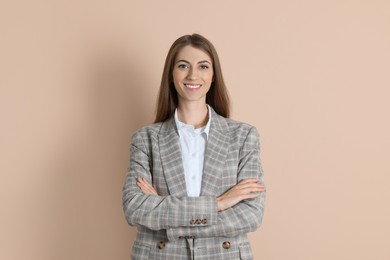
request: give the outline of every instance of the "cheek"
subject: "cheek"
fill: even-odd
[[[176,72],[177,73],[173,72],[172,76],[173,82],[175,86],[175,88],[177,88],[177,84],[179,83],[181,79],[180,74]]]
[[[211,83],[213,79],[213,73],[209,73],[205,75],[204,80],[211,84]]]
[[[182,80],[186,77],[186,74],[184,72],[180,71],[174,70],[172,74],[172,77],[174,82],[178,82]]]
[[[173,71],[172,74],[172,78],[174,82],[177,81],[178,76],[177,73],[178,72]]]

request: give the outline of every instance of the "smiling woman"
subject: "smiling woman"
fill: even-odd
[[[177,56],[173,72],[173,82],[178,95],[179,112],[183,110],[194,111],[198,109],[205,108],[206,100],[206,95],[210,88],[212,82],[213,76],[212,62],[209,56],[203,51],[189,45],[180,50]],[[181,117],[185,123],[191,124],[191,122],[185,122],[187,121],[183,114],[179,113],[179,117]],[[199,127],[196,124],[195,127]]]
[[[218,57],[213,45],[202,36],[195,34],[184,36],[175,41],[168,53],[160,87],[155,124],[144,127],[136,132],[132,138],[129,169],[123,190],[123,205],[125,216],[129,224],[138,227],[138,233],[132,250],[132,259],[224,259],[253,259],[247,233],[256,230],[260,224],[263,216],[265,193],[263,174],[259,158],[259,137],[256,129],[252,126],[229,119],[229,100]]]
[[[206,103],[212,106],[215,111],[220,115],[224,117],[229,117],[230,113],[229,99],[228,94],[223,77],[220,62],[216,51],[213,45],[207,39],[202,36],[197,34],[187,35],[181,37],[174,42],[169,51],[166,59],[163,73],[157,105],[157,112],[155,122],[162,122],[168,119],[179,105],[178,95],[174,81],[174,72],[179,69],[194,69],[191,65],[191,59],[198,59],[199,65],[199,69],[205,69],[204,65],[209,67],[207,70],[212,73],[212,83],[206,97]],[[187,55],[190,49],[193,53],[188,58],[189,60],[184,59],[181,55]],[[185,49],[189,49],[186,53]],[[201,55],[198,57],[195,55]]]

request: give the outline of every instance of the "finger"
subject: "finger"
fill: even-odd
[[[143,179],[144,178],[140,178],[137,180],[140,185],[145,188],[148,188],[148,182]]]
[[[149,194],[156,194],[156,192],[152,186],[148,184],[150,183],[146,182],[148,181],[142,180],[142,178],[138,178],[137,181],[137,185],[144,193]]]
[[[150,194],[158,195],[158,194],[154,187],[144,178],[140,178],[140,180],[139,180],[144,189]]]
[[[153,188],[154,189],[152,185],[144,178],[142,178],[142,180],[146,187],[151,188]]]
[[[150,186],[142,186],[142,190],[147,193],[150,194],[155,194],[155,193],[154,189],[149,187]]]
[[[241,201],[246,199],[250,199],[258,197],[261,193],[251,193],[244,195],[241,197]]]
[[[139,187],[144,191],[148,191],[149,190],[147,186],[146,184],[145,186],[145,183],[141,181],[137,181],[137,186]]]
[[[249,190],[251,192],[260,192],[265,190],[265,186],[261,185],[254,185],[256,186],[251,186],[245,189],[245,190]]]
[[[240,189],[248,187],[259,187],[263,185],[264,187],[264,185],[257,182],[241,182],[243,183],[239,183],[236,185],[238,189]]]
[[[146,186],[141,185],[143,184],[139,182],[136,183],[137,185],[140,189],[140,190],[146,194],[148,194],[148,190],[144,187]]]
[[[240,189],[255,188],[264,188],[264,186],[265,185],[261,184],[251,182],[249,183],[240,183],[236,185],[236,189]]]
[[[259,185],[255,185],[257,186],[250,186],[240,189],[231,190],[228,195],[229,196],[233,197],[235,196],[239,196],[248,194],[255,193],[263,192],[265,188]]]
[[[240,194],[246,194],[256,192],[260,192],[265,191],[261,188],[255,187],[250,187],[252,188],[248,188],[240,190],[239,191]]]
[[[148,191],[153,194],[156,194],[157,196],[157,193],[154,187],[147,181],[143,178],[142,180],[143,184]]]
[[[144,181],[143,182],[141,178],[140,177],[137,181],[137,185],[141,188],[144,189],[148,188],[147,187]]]
[[[244,183],[257,182],[261,180],[258,178],[246,178],[248,179],[243,179],[238,183]]]
[[[143,186],[141,186],[140,189],[146,194],[153,195],[157,195],[157,193],[153,190],[147,188]]]
[[[245,182],[243,183],[239,183],[235,185],[239,187],[255,186],[263,186],[265,185],[257,182]]]
[[[143,187],[141,183],[137,181],[136,184],[142,191],[142,189]]]

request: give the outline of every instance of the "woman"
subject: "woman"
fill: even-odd
[[[132,252],[132,259],[253,259],[246,232],[255,231],[262,220],[265,194],[262,171],[259,159],[259,137],[255,127],[229,119],[229,101],[217,54],[212,44],[200,34],[182,36],[173,43],[166,58],[158,100],[155,124],[140,129],[132,136],[130,164],[123,191],[123,205],[126,218],[129,224],[139,228]]]

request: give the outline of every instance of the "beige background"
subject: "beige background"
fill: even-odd
[[[0,259],[74,260],[95,259],[128,259],[136,229],[128,227],[122,213],[121,190],[127,167],[129,141],[132,132],[153,120],[156,95],[166,54],[173,40],[184,34],[196,32],[204,35],[214,43],[220,55],[225,77],[233,101],[233,118],[256,125],[261,135],[262,157],[268,191],[265,217],[261,228],[250,235],[256,259],[277,260],[326,260],[390,260],[390,157],[390,114],[390,2],[386,0],[260,1],[22,1],[1,0],[0,5],[0,116],[1,122]]]

